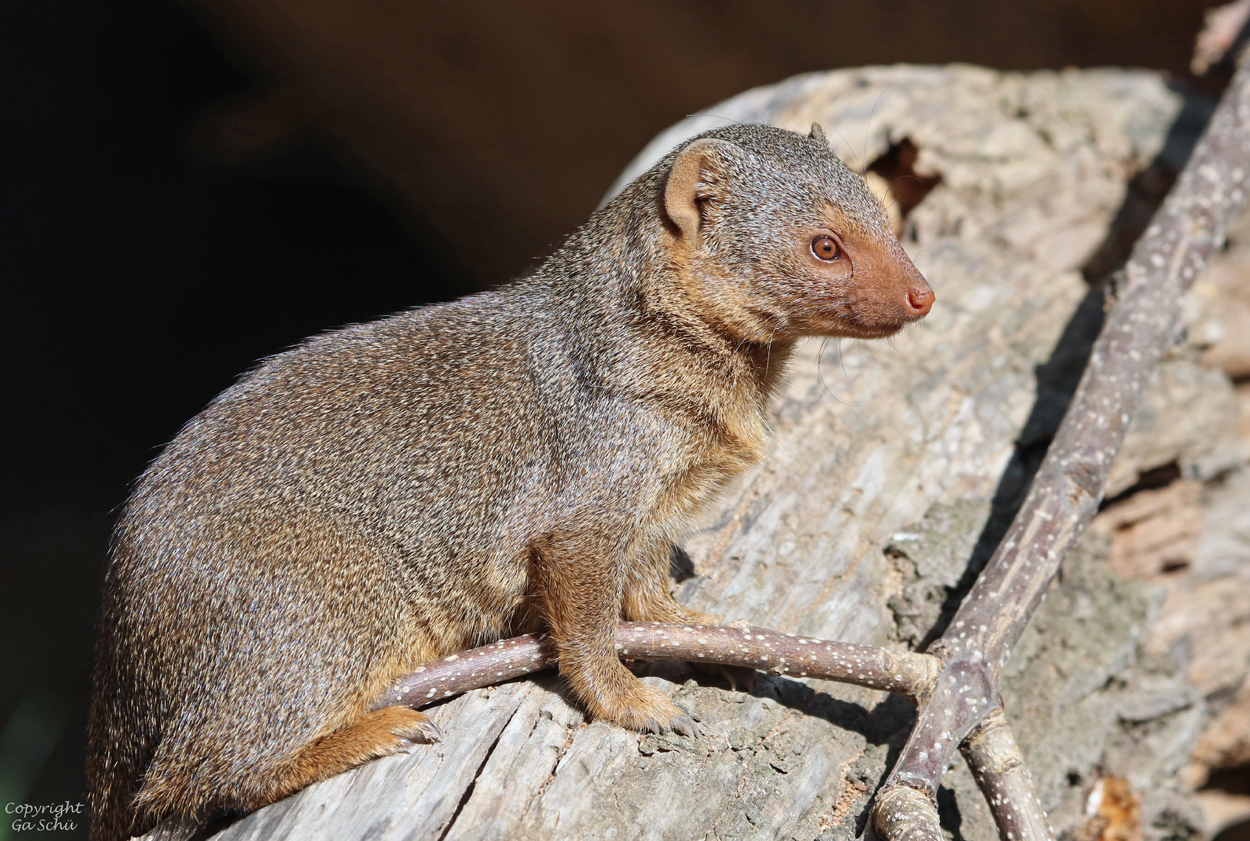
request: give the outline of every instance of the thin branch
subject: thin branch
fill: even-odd
[[[942,665],[931,655],[819,639],[746,626],[692,626],[623,622],[618,626],[617,649],[621,656],[652,660],[698,661],[757,669],[773,674],[833,680],[917,697],[928,692]],[[373,704],[375,709],[395,705],[420,707],[457,694],[556,666],[556,648],[544,637],[526,634],[427,663],[397,683]]]
[[[1204,269],[1212,251],[1223,244],[1227,228],[1246,203],[1247,181],[1250,177],[1250,68],[1245,59],[1174,187],[1136,245],[1126,266],[1113,279],[1114,306],[1110,311],[1075,394],[1018,515],[953,620],[935,652],[947,659],[982,653],[996,678],[1062,562],[1096,512],[1110,471],[1152,370],[1177,336],[1182,298]]]
[[[884,838],[898,838],[910,841],[945,841],[941,830],[936,805],[924,794],[908,787],[897,787],[877,798],[873,822],[878,835]]]
[[[419,667],[411,674],[399,680],[373,704],[373,709],[395,706],[422,707],[459,694],[553,667],[557,662],[556,646],[544,637],[530,634],[511,638],[429,662]]]
[[[1046,841],[1054,836],[1034,789],[1030,775],[1021,752],[1008,725],[1002,707],[994,709],[968,737],[961,747],[996,821],[1000,838],[1012,841]]]
[[[1250,72],[1244,60],[1177,182],[1114,282],[1116,298],[1069,408],[1016,518],[943,636],[928,649],[947,664],[939,683],[965,683],[982,704],[953,704],[954,698],[933,694],[922,706],[916,726],[878,797],[898,786],[917,788],[932,798],[955,748],[998,700],[1000,672],[1064,559],[1097,511],[1111,467],[1151,372],[1176,335],[1181,298],[1205,266],[1210,253],[1223,242],[1227,226],[1244,205],[1250,166]]]

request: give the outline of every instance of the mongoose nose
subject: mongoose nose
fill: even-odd
[[[931,289],[909,289],[905,297],[907,308],[910,314],[916,318],[921,318],[929,312],[935,299],[935,295]]]

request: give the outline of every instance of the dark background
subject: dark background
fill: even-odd
[[[227,0],[182,4],[165,0],[10,0],[0,7],[0,349],[4,366],[0,478],[0,802],[83,801],[82,757],[96,591],[112,521],[134,478],[186,420],[251,364],[317,331],[501,283],[546,253],[587,215],[628,160],[660,129],[739,91],[804,71],[873,63],[971,62],[1011,70],[1123,64],[1163,69],[1183,80],[1206,0],[998,0],[994,2],[698,2],[398,3],[381,0]]]

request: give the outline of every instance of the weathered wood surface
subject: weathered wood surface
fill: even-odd
[[[1003,508],[1015,501],[1038,445],[1052,432],[1097,325],[1101,307],[1081,276],[1107,270],[1142,204],[1125,187],[1155,161],[1138,186],[1179,163],[1202,122],[1201,103],[1186,102],[1154,75],[1130,70],[1004,75],[971,68],[893,67],[812,75],[749,93],[677,128],[688,134],[730,119],[765,121],[800,130],[820,121],[848,161],[876,159],[905,137],[918,147],[917,171],[942,181],[907,218],[904,244],[939,294],[929,319],[888,343],[812,342],[797,355],[773,424],[777,444],[771,462],[737,486],[685,543],[695,574],[677,588],[683,601],[735,621],[833,639],[902,647],[923,643],[952,608],[951,593],[967,586],[969,557],[984,561]],[[247,817],[219,834],[219,838],[850,838],[860,831],[869,800],[914,717],[904,700],[856,687],[761,676],[751,695],[673,666],[647,678],[675,693],[709,732],[702,738],[642,736],[586,720],[551,675],[473,692],[432,710],[446,740],[364,766]],[[1104,568],[1108,541],[1094,536],[1079,549],[1007,666],[1006,707],[1044,802],[1060,832],[1079,824],[1096,770],[1121,776],[1149,796],[1141,814],[1147,839],[1183,835],[1200,820],[1177,781],[1206,714],[1202,696],[1185,681],[1174,651],[1141,651],[1160,606],[1158,590],[1118,579]],[[1239,475],[1245,454],[1233,444],[1237,404],[1228,380],[1182,348],[1166,361],[1127,441],[1110,494],[1131,487],[1146,470],[1173,463],[1192,482]],[[995,834],[967,770],[958,765],[940,795],[947,830],[979,841]],[[680,139],[671,134],[658,140],[652,157]]]

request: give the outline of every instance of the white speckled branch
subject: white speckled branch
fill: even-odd
[[[623,657],[710,663],[759,669],[774,674],[834,680],[918,697],[930,688],[941,667],[937,659],[928,655],[818,639],[745,626],[698,626],[622,622],[618,628],[617,649]],[[468,691],[555,666],[558,658],[553,645],[542,636],[523,635],[433,661],[398,682],[373,705],[377,708],[394,705],[421,706]]]
[[[992,711],[965,740],[961,748],[993,813],[1002,841],[1044,841],[1054,836],[1045,814],[1033,788],[1031,778],[1023,756],[1006,721],[1003,711],[1000,707]]]
[[[1043,598],[1062,561],[1099,508],[1108,475],[1149,376],[1176,334],[1181,299],[1205,266],[1211,252],[1222,244],[1227,226],[1245,204],[1250,167],[1250,74],[1244,54],[1238,71],[1177,182],[1114,282],[1115,305],[1110,311],[1073,399],[1016,518],[947,630],[929,650],[946,664],[935,691],[923,701],[916,724],[896,766],[877,796],[878,826],[895,825],[884,815],[899,788],[917,790],[932,800],[955,748],[999,706],[999,675],[1012,649]],[[1001,827],[1011,813],[1028,814],[1033,796],[1026,774],[992,783],[990,804]],[[993,752],[971,751],[974,772],[981,780],[998,780],[977,763],[990,761]],[[1029,839],[1051,837],[1044,821],[1028,823]],[[892,841],[901,841],[903,834],[886,833]]]
[[[923,792],[905,787],[896,787],[879,795],[874,815],[874,823],[878,834],[884,838],[906,839],[910,841],[945,841],[940,826],[936,806]]]

